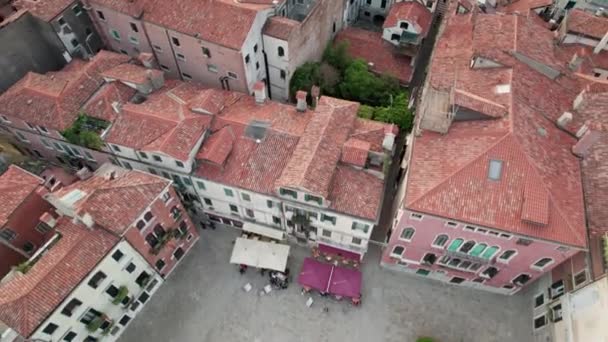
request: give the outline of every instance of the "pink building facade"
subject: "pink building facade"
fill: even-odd
[[[381,262],[386,267],[448,282],[504,294],[513,294],[520,290],[525,284],[530,283],[582,250],[582,249],[553,242],[521,236],[507,232],[416,212],[404,210],[397,217],[398,223],[394,228]]]

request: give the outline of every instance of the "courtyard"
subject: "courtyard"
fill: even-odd
[[[432,336],[439,342],[473,342],[532,341],[531,301],[526,294],[510,297],[442,284],[434,281],[388,271],[379,266],[380,247],[371,246],[362,269],[363,277],[362,306],[357,307],[313,294],[314,303],[309,309],[305,304],[308,296],[301,295],[296,279],[304,258],[309,255],[309,249],[293,246],[288,264],[294,279],[287,290],[274,290],[268,295],[259,295],[261,289],[269,280],[251,269],[241,276],[235,265],[229,264],[233,241],[239,233],[231,228],[219,228],[215,230],[203,230],[199,241],[120,338],[120,342],[135,341],[163,342],[178,341],[258,341],[263,342],[284,341],[415,341],[417,336]],[[247,294],[242,288],[249,281],[254,289]]]

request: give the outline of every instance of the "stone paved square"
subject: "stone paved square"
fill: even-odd
[[[381,249],[371,246],[363,267],[363,306],[358,308],[345,303],[313,295],[315,301],[311,308],[304,306],[308,297],[300,294],[301,287],[293,281],[288,290],[279,291],[273,290],[268,296],[260,296],[259,292],[267,282],[267,278],[250,269],[245,275],[239,275],[236,266],[229,264],[233,241],[239,233],[229,228],[202,231],[201,240],[184,259],[182,263],[125,331],[120,340],[124,342],[131,341],[167,342],[174,341],[258,341],[262,342],[323,341],[414,341],[418,335],[431,335],[441,342],[519,342],[532,340],[531,302],[526,294],[509,297],[448,285],[414,276],[391,272],[380,267],[378,261]],[[296,278],[304,258],[310,254],[309,249],[293,246],[288,266]],[[241,287],[249,281],[254,285],[254,290],[246,294]],[[328,307],[329,312],[323,312],[323,307]]]

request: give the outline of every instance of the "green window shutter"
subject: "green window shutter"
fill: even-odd
[[[478,244],[468,253],[472,256],[478,257],[487,247],[487,245],[483,243],[479,243],[481,244]]]
[[[481,257],[485,259],[489,259],[498,251],[499,247],[495,246],[493,246],[486,249],[481,256]]]
[[[458,250],[458,248],[462,245],[463,241],[464,240],[459,238],[454,240],[449,244],[448,251],[453,251],[451,252]]]

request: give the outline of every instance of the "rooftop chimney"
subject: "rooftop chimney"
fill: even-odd
[[[154,56],[152,53],[150,53],[143,52],[138,55],[137,59],[141,62],[143,66],[149,69],[151,69],[155,67],[155,63]]]
[[[122,104],[120,102],[116,101],[113,101],[111,105],[114,112],[116,113],[120,113],[121,111]]]
[[[315,109],[317,107],[320,96],[320,87],[313,85],[311,89],[312,104]]]
[[[154,90],[158,90],[164,86],[164,74],[162,71],[150,69],[146,71],[146,76],[150,82],[152,90],[148,92],[148,93]]]
[[[568,66],[571,71],[575,71],[579,69],[580,66],[583,61],[583,57],[581,55],[580,57],[578,53],[575,53],[572,58]]]
[[[297,102],[296,107],[297,111],[302,112],[306,111],[307,107],[307,102],[306,100],[307,96],[307,92],[301,90],[296,93],[296,98]]]
[[[79,218],[82,223],[89,228],[91,228],[93,227],[95,222],[94,221],[93,217],[88,213],[84,213],[84,215],[83,216]]]
[[[391,124],[391,125],[386,126],[384,130],[385,133],[382,145],[385,150],[391,151],[393,150],[396,134],[398,131],[397,127],[395,125]]]
[[[267,100],[266,87],[265,83],[263,81],[259,81],[254,84],[253,90],[254,88],[254,94],[256,103],[261,104],[265,102]]]
[[[594,127],[587,125],[589,127],[579,140],[572,148],[572,152],[576,155],[584,158],[588,153],[590,149],[599,139],[601,135],[600,131]]]
[[[573,117],[572,113],[568,112],[565,112],[558,118],[557,123],[558,127],[565,129],[568,124],[572,121]]]
[[[600,41],[596,46],[593,51],[594,54],[599,54],[602,50],[606,48],[608,44],[608,30],[604,35],[602,39]]]

